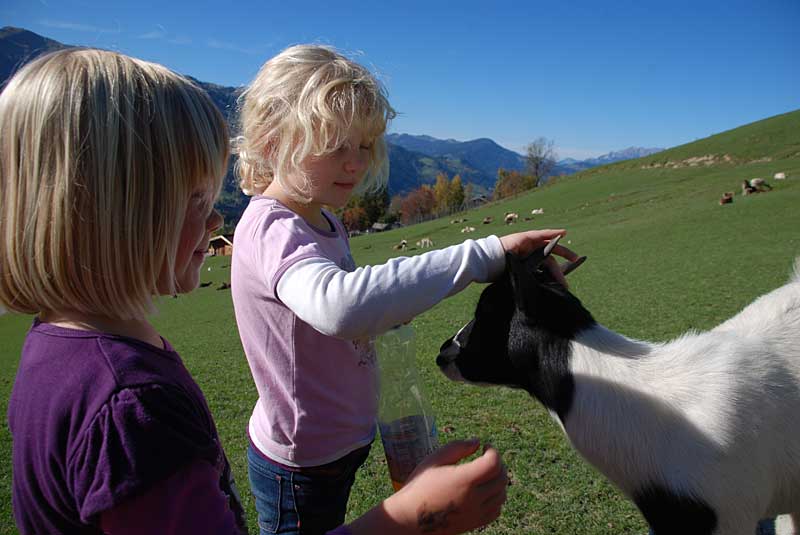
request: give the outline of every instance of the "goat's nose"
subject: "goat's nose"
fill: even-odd
[[[460,353],[460,346],[456,343],[454,338],[450,338],[442,344],[439,354],[436,359],[436,364],[441,368],[445,368],[454,362],[458,357]]]
[[[466,346],[475,323],[475,320],[473,319],[461,328],[458,332],[453,339],[454,343],[460,347],[464,347]]]

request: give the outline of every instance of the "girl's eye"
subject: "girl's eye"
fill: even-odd
[[[207,194],[201,193],[194,193],[191,198],[191,203],[199,210],[204,212],[209,211],[213,204],[211,200]]]

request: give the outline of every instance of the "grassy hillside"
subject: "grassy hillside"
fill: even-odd
[[[587,171],[584,175],[599,174],[625,169],[671,167],[702,167],[716,165],[726,165],[730,167],[762,162],[773,162],[800,157],[800,110],[791,112],[759,121],[693,142],[660,152],[651,156],[635,160],[630,160]]]
[[[629,336],[663,341],[690,329],[707,329],[736,313],[755,297],[785,283],[800,249],[800,113],[793,112],[638,160],[590,170],[516,198],[459,215],[385,233],[353,238],[352,250],[359,265],[379,263],[399,254],[391,246],[406,238],[410,244],[429,236],[438,248],[476,237],[531,228],[563,227],[569,229],[564,243],[590,260],[570,277],[572,288],[599,321]],[[499,388],[487,389],[448,382],[433,364],[439,345],[470,318],[481,288],[475,285],[416,318],[418,364],[445,440],[477,435],[499,447],[514,479],[502,518],[483,532],[490,535],[532,533],[645,534],[646,528],[636,509],[572,451],[557,425],[526,393]],[[216,283],[179,299],[164,299],[153,322],[181,353],[208,397],[255,529],[255,515],[248,494],[245,453],[247,421],[256,397],[237,335],[228,291],[215,290],[216,284],[229,278],[229,258],[212,258],[201,279]],[[4,415],[22,341],[30,318],[8,315],[0,317],[0,409]],[[378,442],[359,476],[351,499],[350,516],[361,513],[392,492]],[[4,419],[0,435],[0,533],[10,533],[10,438]],[[774,191],[745,197],[738,195],[738,185],[744,178],[771,177],[780,170],[790,175],[786,181],[772,182]],[[652,167],[660,161],[680,161],[709,154],[731,154],[730,161],[707,166]],[[506,211],[520,212],[520,222],[508,228],[501,221]],[[716,201],[724,191],[737,191],[733,204],[721,206]],[[521,220],[535,208],[544,208],[544,215],[527,222]],[[458,230],[468,224],[478,229],[467,236]],[[468,223],[450,224],[450,218],[468,217]],[[479,223],[487,215],[494,216],[494,224]]]

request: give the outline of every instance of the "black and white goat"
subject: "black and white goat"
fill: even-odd
[[[442,345],[436,364],[453,380],[522,388],[538,399],[561,425],[575,449],[634,501],[656,535],[753,535],[759,519],[790,513],[796,530],[800,528],[800,326],[800,258],[792,281],[753,302],[736,316],[706,333],[688,333],[669,343],[650,343],[629,339],[598,324],[575,296],[556,282],[542,264],[549,251],[539,250],[523,261],[509,254],[506,276],[483,290],[473,320]]]

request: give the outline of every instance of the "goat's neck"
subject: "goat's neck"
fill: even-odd
[[[574,357],[581,356],[605,359],[610,357],[637,358],[647,356],[653,349],[653,345],[645,342],[628,338],[599,324],[596,324],[591,328],[577,334],[573,343]]]
[[[649,371],[652,367],[642,365],[657,347],[649,343],[628,338],[601,325],[597,324],[591,328],[579,333],[571,343],[570,368],[576,383],[587,379],[607,381],[631,388],[648,385],[653,379]]]
[[[597,324],[575,337],[571,344],[570,366],[573,394],[569,412],[560,421],[572,444],[591,462],[625,490],[628,486],[631,473],[655,462],[651,455],[654,433],[651,427],[654,421],[676,422],[668,401],[662,398],[663,393],[658,385],[657,345],[628,338]],[[643,443],[651,447],[640,448]],[[671,428],[680,429],[676,424]]]

